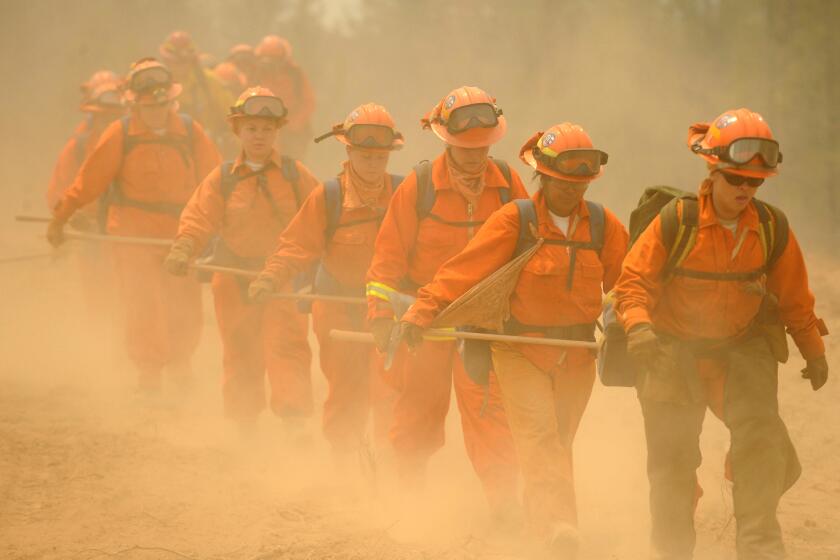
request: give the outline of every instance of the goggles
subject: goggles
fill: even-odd
[[[249,96],[242,104],[234,106],[230,113],[240,115],[258,117],[284,118],[288,112],[282,100],[278,97],[262,96]]]
[[[137,93],[145,93],[161,89],[168,89],[172,83],[172,76],[168,69],[162,66],[154,66],[138,71],[132,75],[129,84],[129,89]]]
[[[751,187],[756,188],[762,185],[765,179],[760,177],[747,177],[739,175],[722,172],[726,181],[731,185],[736,186],[740,186],[746,184]]]
[[[108,108],[112,107],[115,108],[121,108],[123,105],[121,94],[117,90],[109,89],[101,93],[94,101],[94,103],[100,106]]]
[[[444,123],[438,116],[438,123],[446,125],[447,131],[451,134],[458,134],[473,128],[491,128],[496,127],[499,123],[498,117],[502,115],[502,111],[493,105],[488,103],[481,103],[460,107],[452,111],[448,120]]]
[[[564,175],[579,177],[595,176],[600,173],[600,167],[608,162],[608,154],[597,149],[572,149],[561,152],[555,156],[550,155],[542,151],[540,147],[536,146],[531,149],[535,159],[540,163]]]
[[[728,145],[705,149],[698,143],[692,144],[692,151],[699,154],[715,156],[722,161],[737,165],[745,165],[757,157],[761,158],[766,168],[774,168],[783,161],[778,142],[766,138],[746,137],[736,139]]]
[[[351,145],[364,148],[388,148],[392,147],[395,141],[401,138],[401,134],[396,132],[388,126],[367,124],[355,124],[345,131],[344,135]]]

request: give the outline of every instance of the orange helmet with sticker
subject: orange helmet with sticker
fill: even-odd
[[[565,122],[553,126],[544,132],[540,131],[527,140],[520,150],[520,159],[540,173],[566,181],[583,183],[591,181],[603,175],[603,166],[608,162],[608,154],[595,148],[588,134],[580,125]]]
[[[166,60],[171,62],[184,61],[192,61],[197,60],[199,54],[191,36],[187,31],[174,31],[166,38],[159,48],[160,55]]]
[[[80,89],[83,95],[85,96],[89,95],[92,91],[103,84],[110,83],[119,84],[120,78],[113,72],[109,70],[100,70],[91,75],[89,79],[80,85]]]
[[[288,111],[281,98],[275,95],[270,89],[260,86],[247,88],[239,97],[227,116],[235,133],[237,129],[237,121],[242,118],[253,117],[271,119],[277,122],[278,126],[285,124]]]
[[[506,132],[506,120],[493,97],[483,90],[474,86],[462,86],[452,91],[446,96],[421,119],[422,128],[430,128],[438,137],[449,145],[468,148],[487,147],[499,141]]]
[[[272,58],[284,60],[291,59],[292,53],[292,47],[288,40],[277,35],[266,35],[254,49],[254,54],[259,58]]]
[[[768,125],[761,115],[746,108],[741,108],[724,112],[710,123],[696,123],[690,126],[687,143],[690,149],[708,162],[711,168],[746,177],[762,178],[776,175],[782,158],[778,143],[774,138]]]
[[[384,106],[374,103],[366,103],[356,108],[350,112],[343,122],[335,124],[331,131],[320,136],[315,139],[316,143],[334,135],[338,141],[348,146],[365,149],[389,151],[401,149],[404,145],[403,135],[397,130],[393,118]]]
[[[182,91],[182,86],[174,81],[170,70],[159,61],[153,58],[144,58],[137,61],[132,65],[126,80],[124,95],[125,100],[130,103],[146,105],[151,104],[159,104],[176,99]]]

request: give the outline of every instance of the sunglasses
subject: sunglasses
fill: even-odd
[[[751,187],[756,188],[762,185],[765,180],[764,178],[756,177],[748,177],[722,172],[725,179],[730,185],[739,186],[746,184]]]

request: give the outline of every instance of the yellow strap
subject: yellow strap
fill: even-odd
[[[391,299],[391,294],[398,291],[382,283],[376,282],[369,282],[366,286],[366,295],[375,298],[381,299],[389,303]]]

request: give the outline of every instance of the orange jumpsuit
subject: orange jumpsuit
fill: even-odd
[[[97,200],[114,183],[118,189],[108,212],[107,234],[169,239],[176,233],[180,210],[199,182],[219,161],[218,152],[199,124],[193,123],[193,146],[186,146],[188,135],[183,122],[173,111],[169,117],[165,136],[161,137],[148,129],[136,115],[132,115],[128,127],[128,138],[133,147],[125,154],[122,124],[118,120],[109,126],[54,210],[56,217],[65,220],[77,210]],[[163,366],[168,366],[184,381],[189,373],[189,360],[199,340],[201,328],[201,297],[199,284],[193,278],[175,278],[164,272],[163,262],[167,248],[115,243],[111,249],[125,313],[126,339],[129,356],[139,369],[141,387],[151,389],[159,388]]]
[[[502,398],[517,449],[525,486],[525,500],[532,528],[539,535],[549,536],[556,523],[577,524],[572,466],[572,445],[576,431],[590,396],[594,380],[594,354],[587,349],[493,343],[494,367],[501,387]],[[569,237],[552,222],[542,191],[534,195],[539,236],[546,240],[523,268],[510,299],[511,319],[518,323],[512,334],[593,340],[594,324],[601,310],[602,294],[610,289],[619,275],[628,240],[627,231],[613,214],[605,209],[604,244],[600,251],[576,249],[571,288],[567,286],[571,259],[570,249],[552,240],[586,242],[590,240],[589,209],[583,201],[568,219],[577,224]],[[473,286],[513,258],[520,232],[519,210],[510,203],[493,215],[463,251],[442,266],[432,282],[420,289],[417,301],[404,316],[405,320],[427,328],[439,312]],[[507,321],[506,333],[514,324]]]
[[[288,111],[287,122],[280,131],[279,142],[282,153],[302,159],[311,140],[311,120],[315,107],[315,94],[307,75],[301,67],[294,63],[290,63],[284,70],[269,76],[262,76],[259,81],[259,85],[266,87],[283,100]]]
[[[275,299],[260,306],[247,301],[247,288],[250,278],[214,272],[212,283],[217,319],[223,346],[223,396],[226,415],[237,420],[252,421],[266,406],[264,379],[267,374],[271,388],[270,409],[280,417],[305,417],[312,413],[311,352],[307,341],[308,323],[306,316],[297,312],[295,301]],[[319,183],[306,167],[297,161],[299,179],[294,187],[281,172],[282,159],[274,152],[261,173],[255,173],[246,165],[243,154],[233,163],[232,172],[241,178],[225,198],[221,189],[221,167],[212,171],[198,187],[181,215],[178,237],[192,239],[196,254],[200,254],[213,235],[219,235],[213,264],[259,270],[275,246],[280,234],[298,210],[298,199],[302,200]],[[284,288],[292,290],[292,277],[285,280]]]
[[[71,185],[83,162],[93,151],[105,127],[94,127],[93,117],[88,117],[78,125],[73,135],[63,147],[56,162],[47,190],[46,197],[48,208],[53,209],[58,203],[65,190]],[[112,271],[106,258],[107,252],[105,247],[89,244],[78,248],[76,255],[84,298],[89,310],[98,315],[103,315],[110,303],[110,297],[113,287],[110,278]],[[95,227],[99,218],[99,202],[95,201],[79,210],[85,226]]]
[[[453,385],[461,414],[466,450],[493,509],[515,500],[518,471],[513,443],[494,375],[486,388],[476,383],[466,374],[453,340],[428,340],[412,355],[402,346],[388,375],[389,381],[399,393],[389,437],[395,450],[400,470],[408,478],[422,474],[429,457],[444,444],[444,426]],[[501,189],[507,186],[500,169],[490,159],[485,175],[485,186],[475,207],[451,186],[444,153],[432,163],[432,180],[437,198],[430,214],[418,221],[417,208],[417,178],[414,171],[408,176],[393,197],[377,238],[371,266],[367,273],[368,315],[369,319],[395,316],[387,294],[399,292],[415,295],[417,289],[430,281],[440,266],[460,251],[491,214],[502,206]],[[512,171],[511,199],[528,197],[518,176]]]
[[[731,434],[730,457],[734,484],[733,493],[739,558],[783,558],[784,552],[776,512],[780,497],[797,479],[801,468],[777,407],[777,363],[764,339],[753,328],[765,290],[779,298],[779,316],[806,360],[824,355],[824,326],[814,313],[814,298],[809,289],[803,256],[792,230],[787,245],[772,269],[754,279],[724,279],[702,278],[703,273],[750,273],[760,270],[765,264],[758,214],[752,204],[741,213],[735,234],[719,223],[709,194],[699,199],[699,225],[694,245],[673,276],[665,281],[661,275],[669,254],[662,242],[662,220],[656,217],[630,250],[615,288],[617,310],[626,330],[642,323],[651,323],[659,337],[658,350],[664,358],[654,363],[640,365],[637,387],[644,417],[647,436],[653,546],[658,558],[682,558],[691,556],[695,542],[693,503],[697,485],[695,473],[701,462],[698,440],[707,405],[724,421]]]
[[[316,188],[282,235],[277,249],[267,262],[266,269],[281,283],[321,261],[315,288],[315,292],[334,295],[363,297],[365,290],[365,274],[372,258],[377,230],[396,186],[389,175],[375,207],[365,206],[349,186],[343,172],[340,178],[342,193],[342,206],[340,218],[331,237],[327,233],[327,211],[324,187]],[[332,329],[353,330],[366,330],[364,306],[316,300],[312,305],[313,327],[320,344],[320,364],[329,385],[329,392],[323,409],[323,433],[336,451],[345,452],[358,449],[364,437],[369,415],[373,412],[374,439],[382,440],[389,425],[393,403],[392,390],[385,385],[381,376],[382,357],[370,346],[334,340],[328,335]]]

